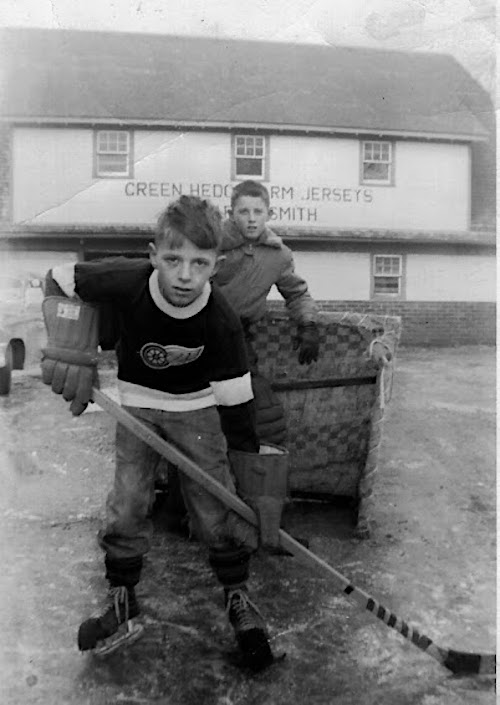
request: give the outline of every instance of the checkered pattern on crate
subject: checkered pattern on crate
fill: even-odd
[[[330,462],[336,463],[362,459],[366,452],[370,427],[370,420],[366,418],[361,420],[350,420],[346,422],[333,425],[328,423],[321,423],[305,427],[302,433],[289,435],[288,446],[291,453],[297,453],[313,462],[318,455],[318,451],[327,457]]]
[[[341,377],[352,376],[361,376],[375,373],[375,369],[367,356],[370,341],[374,336],[362,328],[358,328],[354,323],[340,323],[332,318],[333,314],[322,314],[319,321],[320,339],[320,355],[318,361],[309,366],[299,364],[297,359],[298,353],[293,348],[293,338],[296,333],[296,326],[289,319],[286,313],[270,313],[254,327],[254,344],[259,360],[259,367],[262,373],[271,379],[282,379],[288,377],[302,379],[337,376]]]
[[[289,368],[291,359],[295,354],[293,350],[293,341],[292,337],[295,333],[295,327],[288,322],[286,318],[282,319],[272,317],[266,317],[255,326],[255,337],[254,344],[259,360],[259,367],[263,373],[271,378],[275,376],[275,371]]]
[[[333,324],[326,326],[322,341],[322,354],[326,357],[340,359],[353,358],[358,360],[361,354],[365,352],[367,346],[359,330],[341,325]]]
[[[319,360],[309,365],[298,365],[297,351],[293,349],[293,337],[296,333],[296,325],[290,320],[286,311],[271,311],[254,328],[254,346],[259,359],[259,370],[272,382],[288,381],[293,387],[276,392],[283,403],[288,430],[287,446],[290,452],[290,490],[312,492],[318,494],[338,494],[360,498],[360,517],[364,508],[368,511],[366,499],[370,493],[377,461],[377,449],[380,438],[382,411],[379,407],[379,384],[345,384],[345,380],[377,376],[378,368],[368,357],[371,340],[380,339],[395,355],[400,332],[400,320],[395,317],[386,317],[344,312],[323,312],[319,314],[320,346]],[[295,380],[301,381],[314,380],[315,387],[303,389],[293,386]],[[369,465],[369,477],[364,475]]]

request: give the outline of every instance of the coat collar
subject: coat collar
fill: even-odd
[[[221,248],[222,252],[231,250],[250,245],[259,246],[266,246],[278,249],[282,247],[282,239],[266,226],[264,232],[259,236],[258,240],[253,241],[249,241],[245,239],[236,225],[233,220],[228,218],[223,225],[223,240]]]

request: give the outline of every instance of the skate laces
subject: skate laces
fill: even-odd
[[[239,631],[245,631],[256,628],[263,628],[264,620],[262,615],[259,609],[250,599],[245,590],[235,590],[228,593],[226,612],[231,623]]]
[[[122,621],[128,622],[129,618],[129,597],[127,588],[124,586],[109,587],[109,596],[112,601],[116,616],[119,623],[124,622]],[[124,614],[122,619],[120,608],[122,604],[124,608]]]

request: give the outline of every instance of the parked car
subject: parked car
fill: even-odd
[[[44,327],[41,309],[41,303],[43,299],[43,291],[42,280],[35,276],[26,275],[21,277],[0,276],[0,395],[8,395],[11,388],[12,370],[22,369],[27,365],[36,364],[40,358],[44,335]]]

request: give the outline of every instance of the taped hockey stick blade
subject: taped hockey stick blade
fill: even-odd
[[[442,664],[456,675],[478,675],[476,674],[493,675],[496,673],[496,654],[480,654],[461,652],[449,649]]]
[[[103,642],[92,651],[93,655],[99,659],[104,658],[117,651],[134,642],[142,636],[144,629],[142,625],[137,623],[130,619],[117,634],[110,637]]]

